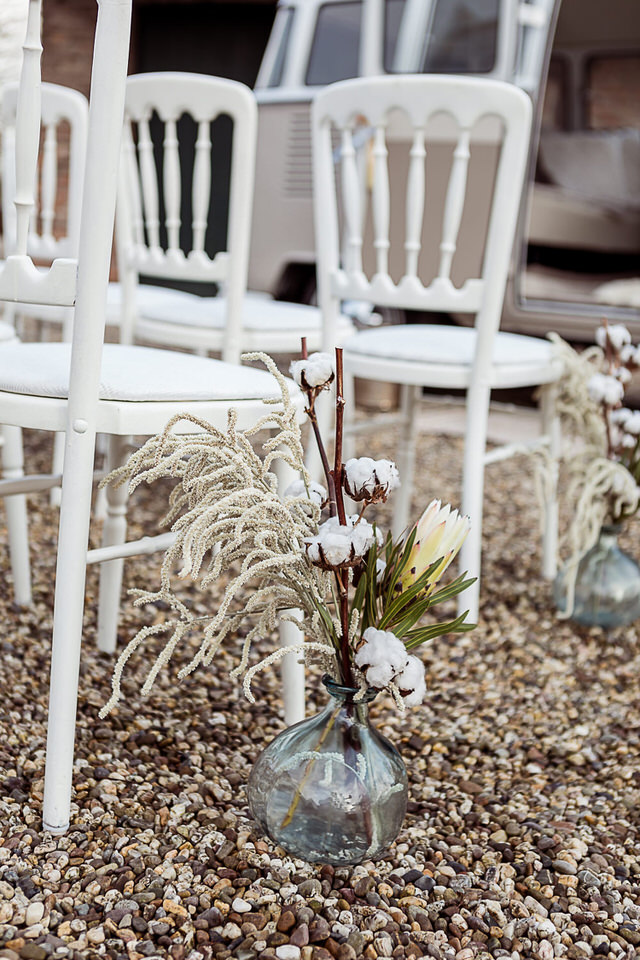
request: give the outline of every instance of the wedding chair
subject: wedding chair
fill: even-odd
[[[317,307],[272,300],[269,296],[245,291],[248,266],[256,148],[257,108],[253,92],[242,84],[211,76],[168,72],[130,76],[127,80],[121,187],[118,194],[117,231],[118,263],[121,276],[122,340],[135,337],[143,342],[221,354],[224,360],[238,363],[241,352],[259,349],[272,354],[299,353],[301,336],[306,336],[309,351],[319,350],[323,341],[321,313]],[[205,251],[207,233],[215,226],[210,213],[211,191],[222,189],[212,182],[212,122],[222,115],[233,120],[233,140],[229,177],[226,245],[211,258]],[[202,296],[138,281],[139,277],[220,285],[220,296]],[[192,167],[181,149],[180,118],[187,114],[198,126]],[[350,319],[337,316],[332,348],[355,331]],[[150,120],[162,123],[162,162],[154,160]],[[181,196],[181,178],[191,184],[190,197]],[[118,288],[114,288],[108,312],[117,309]],[[221,220],[220,208],[213,214]]]
[[[466,390],[466,425],[462,487],[462,510],[471,517],[472,527],[461,552],[461,568],[480,578],[484,467],[523,449],[522,445],[486,450],[487,419],[492,388],[541,387],[542,434],[540,440],[556,456],[559,439],[552,392],[562,369],[547,341],[498,331],[516,223],[526,172],[532,113],[529,97],[512,85],[487,79],[446,76],[398,76],[355,79],[334,84],[318,94],[312,108],[315,220],[319,302],[325,318],[325,335],[329,343],[341,300],[351,298],[381,306],[449,314],[472,314],[474,327],[423,323],[390,326],[359,332],[344,344],[344,365],[348,377],[401,384],[401,413],[385,420],[398,429],[398,462],[403,484],[395,500],[394,530],[397,534],[409,521],[416,447],[416,404],[422,387]],[[486,217],[486,236],[477,257],[478,269],[470,276],[456,277],[459,231],[468,205],[474,218]],[[548,578],[555,574],[557,512],[552,469],[546,499],[543,572]],[[474,177],[473,153],[491,148],[500,151],[494,183],[481,184]],[[479,580],[460,597],[461,610],[469,606],[471,619],[478,618]],[[360,165],[354,137],[368,129],[369,162]],[[390,222],[404,222],[403,249],[390,248]],[[436,170],[447,143],[454,145],[444,180]],[[393,151],[396,171],[404,169],[403,179],[389,177],[389,157]],[[383,421],[371,417],[360,427],[379,430]],[[440,246],[428,253],[428,240],[437,237]],[[340,145],[336,171],[336,142]],[[370,210],[362,205],[369,196]]]
[[[51,673],[43,816],[44,828],[56,834],[66,831],[69,821],[86,563],[101,563],[99,644],[103,650],[113,650],[119,605],[123,556],[148,553],[167,545],[167,535],[126,544],[126,492],[110,489],[102,548],[87,551],[96,431],[110,435],[111,466],[122,462],[126,436],[155,434],[175,413],[190,412],[224,428],[229,407],[237,409],[240,429],[264,413],[263,399],[275,395],[273,379],[263,371],[171,351],[103,343],[129,43],[131,0],[98,0],[78,259],[58,257],[46,271],[37,269],[27,251],[39,138],[41,0],[30,0],[16,120],[16,239],[14,252],[0,263],[0,301],[75,307],[72,343],[10,343],[0,351],[0,423],[16,427],[65,432],[65,445],[54,601]],[[290,654],[284,681],[285,711],[288,723],[303,716],[302,666]],[[59,482],[59,477],[42,475],[0,481],[0,496],[44,490]],[[281,626],[281,641],[299,640],[298,626],[288,621]],[[292,383],[292,397],[302,417],[303,398]],[[286,484],[292,471],[282,464],[279,481]]]
[[[27,240],[27,251],[33,260],[41,264],[49,264],[58,258],[77,258],[80,230],[80,215],[85,164],[88,117],[88,100],[79,91],[53,83],[41,83],[41,141],[40,158],[36,171],[36,184]],[[1,110],[2,119],[1,160],[2,184],[2,212],[5,255],[14,251],[16,240],[16,213],[14,203],[16,179],[16,158],[15,139],[18,96],[18,83],[10,83],[3,88]],[[5,315],[15,323],[25,316],[61,326],[62,339],[70,340],[73,320],[73,308],[51,304],[10,304],[5,304]],[[68,158],[66,163],[61,164],[63,149]]]

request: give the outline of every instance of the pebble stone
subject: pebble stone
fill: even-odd
[[[256,681],[257,702],[251,706],[229,674],[238,661],[233,642],[219,652],[213,664],[178,683],[176,673],[195,653],[187,642],[146,698],[138,690],[155,656],[134,656],[123,679],[124,701],[109,718],[99,721],[98,711],[108,696],[113,662],[95,647],[97,570],[89,568],[80,688],[71,823],[67,834],[53,837],[41,830],[52,588],[57,515],[44,494],[30,496],[34,603],[27,611],[13,606],[7,550],[0,550],[0,570],[7,588],[0,592],[2,704],[0,715],[0,960],[139,960],[144,957],[177,960],[366,960],[432,957],[441,960],[596,958],[632,960],[640,948],[640,734],[633,706],[640,701],[640,649],[638,625],[607,634],[557,619],[540,567],[538,520],[531,465],[521,457],[494,466],[485,496],[482,604],[479,626],[471,633],[438,638],[423,650],[429,691],[424,705],[400,717],[390,699],[380,695],[370,709],[375,726],[401,750],[409,775],[409,807],[400,835],[381,859],[346,868],[295,860],[264,836],[248,814],[245,785],[258,751],[283,728],[279,674],[268,668]],[[459,439],[434,434],[418,442],[416,512],[435,495],[458,505],[462,447]],[[164,511],[164,497],[143,485],[132,496],[130,515],[134,532],[153,534]],[[148,557],[127,561],[124,590],[158,581],[160,558]],[[25,448],[29,468],[45,473],[51,458],[51,442],[26,431]],[[119,631],[122,646],[150,615],[124,598]],[[216,609],[218,587],[203,595],[185,583],[185,597],[200,617]],[[319,667],[308,667],[307,713],[324,707]],[[393,436],[384,433],[370,440],[371,456],[393,456]],[[622,546],[633,554],[638,520],[622,533]],[[257,642],[255,659],[276,649],[276,635]],[[388,524],[389,504],[375,506],[378,522]]]

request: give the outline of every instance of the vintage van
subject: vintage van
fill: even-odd
[[[530,182],[522,203],[519,233],[514,249],[512,274],[502,321],[503,329],[544,335],[551,328],[573,339],[590,340],[602,314],[629,325],[635,338],[640,336],[640,4],[635,0],[447,0],[281,0],[256,84],[259,107],[259,139],[250,286],[287,299],[309,300],[315,292],[309,109],[315,91],[329,83],[354,76],[399,72],[443,72],[495,77],[517,84],[531,94],[536,110]],[[487,150],[487,163],[491,169],[492,151]]]

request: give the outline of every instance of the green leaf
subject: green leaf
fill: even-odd
[[[440,603],[457,595],[477,580],[476,576],[465,580],[466,572],[436,592],[432,594],[431,599],[432,605]]]
[[[465,621],[469,611],[465,611],[462,615],[451,621],[433,624],[411,632],[404,637],[405,646],[409,649],[413,649],[425,642],[432,640],[436,637],[447,633],[460,632],[468,632],[474,629],[478,625],[474,623],[466,623]]]

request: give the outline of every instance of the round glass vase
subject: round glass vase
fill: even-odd
[[[621,528],[619,524],[603,524],[596,543],[580,560],[576,571],[574,606],[569,618],[582,625],[612,628],[627,625],[640,617],[640,568],[634,560],[621,550],[618,544],[618,537]],[[554,600],[559,610],[565,610],[567,601],[566,572],[561,570],[554,583]]]
[[[395,839],[403,821],[407,802],[407,772],[399,753],[391,743],[370,725],[369,704],[379,691],[369,690],[362,699],[355,701],[357,690],[342,686],[325,676],[323,680],[331,699],[322,712],[283,731],[263,751],[255,762],[248,782],[247,791],[251,813],[267,835],[290,854],[306,861],[342,865],[353,865],[377,856]]]

